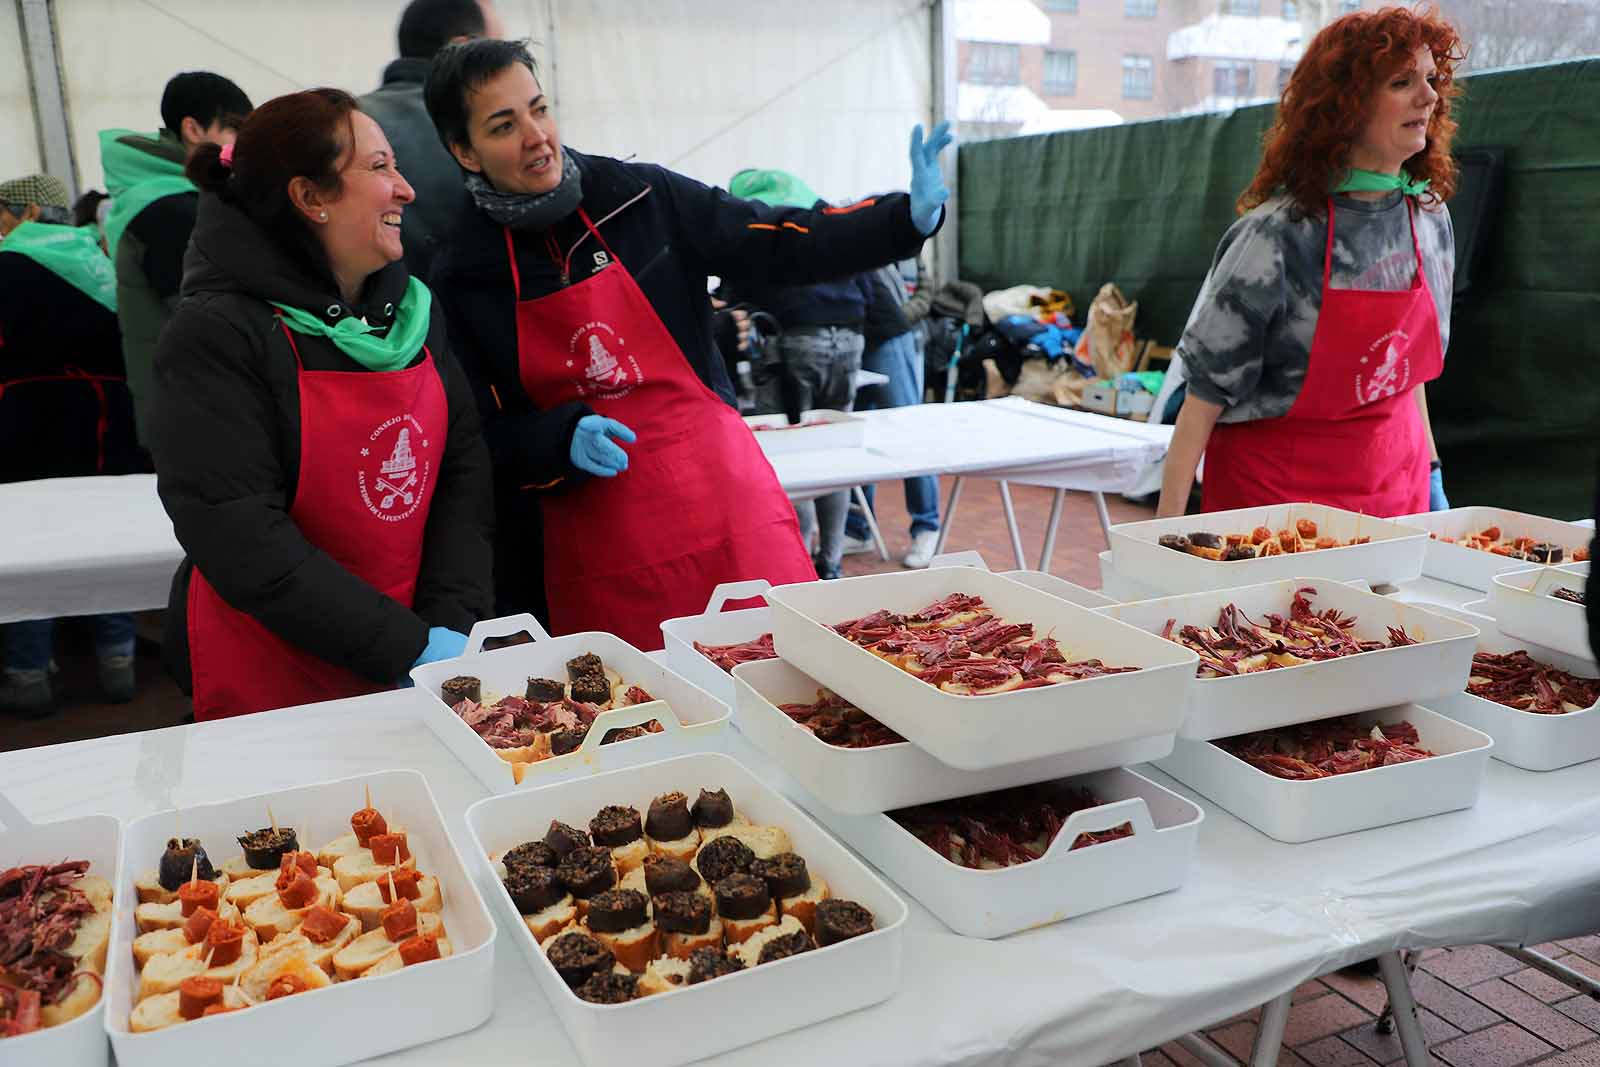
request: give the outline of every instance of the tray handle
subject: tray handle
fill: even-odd
[[[742,581],[720,583],[712,590],[704,615],[720,614],[729,600],[740,600],[762,596],[772,588],[769,580],[758,578]]]
[[[1045,861],[1065,855],[1071,850],[1071,845],[1081,833],[1106,831],[1124,823],[1132,823],[1135,839],[1153,836],[1156,830],[1146,799],[1140,795],[1072,813],[1040,860]]]
[[[643,725],[653,720],[661,723],[664,733],[681,732],[684,728],[666,700],[656,699],[639,704],[604,711],[594,720],[586,737],[574,754],[582,753],[593,756],[600,746],[605,734],[611,730]]]
[[[17,832],[33,828],[35,824],[18,809],[4,793],[0,793],[0,822],[6,831]]]
[[[980,552],[976,550],[964,550],[936,555],[930,560],[929,569],[949,567],[968,566],[985,571],[990,570],[986,561]]]
[[[483,641],[491,637],[505,636],[525,630],[536,642],[550,640],[551,636],[537,619],[529,613],[518,613],[499,618],[480,621],[474,624],[468,636],[468,641],[464,655],[473,655],[483,651]]]

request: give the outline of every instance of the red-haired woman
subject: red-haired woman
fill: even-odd
[[[470,385],[454,359],[428,289],[408,273],[402,257],[401,220],[414,196],[380,127],[341,90],[319,89],[276,98],[249,115],[230,149],[202,146],[187,167],[201,194],[178,309],[163,333],[156,353],[151,438],[160,495],[187,556],[174,581],[164,652],[180,683],[191,683],[195,715],[201,720],[348,696],[392,686],[414,665],[461,654],[467,629],[492,607],[490,466]]]
[[[1453,26],[1432,12],[1392,8],[1344,16],[1323,29],[1309,45],[1284,91],[1255,179],[1238,201],[1241,217],[1224,236],[1178,347],[1188,389],[1167,458],[1158,515],[1182,515],[1204,452],[1203,510],[1214,511],[1306,500],[1387,517],[1447,507],[1422,385],[1442,373],[1454,269],[1454,236],[1445,202],[1455,190],[1456,172],[1450,152],[1454,66],[1464,54]]]

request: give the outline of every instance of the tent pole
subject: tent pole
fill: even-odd
[[[42,170],[64,182],[74,200],[79,190],[58,56],[51,0],[16,0],[16,9],[29,79]]]
[[[958,91],[957,46],[955,30],[955,0],[933,0],[931,11],[930,63],[932,78],[932,105],[928,128],[942,121],[957,122]],[[959,195],[958,150],[946,152],[942,162],[945,180],[951,194],[946,204],[946,221],[934,241],[934,279],[936,284],[957,279],[959,275],[958,206]]]

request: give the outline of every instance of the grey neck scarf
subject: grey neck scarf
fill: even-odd
[[[467,172],[465,186],[476,204],[494,221],[515,230],[537,232],[548,228],[577,209],[582,199],[581,172],[570,153],[562,151],[562,180],[553,190],[539,195],[501,193],[480,174]]]

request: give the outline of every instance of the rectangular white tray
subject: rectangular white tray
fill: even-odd
[[[1181,719],[1184,695],[1193,680],[1198,658],[1188,649],[999,575],[968,567],[948,567],[783,586],[769,592],[776,649],[782,657],[951,767],[975,771],[1175,732]],[[1037,688],[983,696],[958,696],[941,691],[838,635],[832,625],[882,609],[910,613],[957,591],[981,596],[1001,618],[1033,624],[1036,634],[1054,636],[1069,660],[1098,658],[1108,665],[1139,667],[1138,671]]]
[[[1101,593],[1116,603],[1123,603],[1154,598],[1167,595],[1164,591],[1139,581],[1124,574],[1116,569],[1111,550],[1107,549],[1099,553],[1098,559],[1102,584]]]
[[[764,578],[720,584],[714,589],[703,614],[666,620],[661,625],[668,666],[684,678],[730,707],[735,703],[734,688],[731,676],[694,649],[695,642],[708,645],[729,645],[753,640],[772,630],[770,607],[765,606],[726,611],[722,610],[728,602],[763,596],[772,587]]]
[[[1288,843],[1298,843],[1388,825],[1475,805],[1494,743],[1486,734],[1416,704],[1366,712],[1360,718],[1364,724],[1410,721],[1418,730],[1421,745],[1438,754],[1433,758],[1308,781],[1293,781],[1271,776],[1209,742],[1179,738],[1172,755],[1156,766],[1270,837]]]
[[[1106,803],[1071,815],[1043,857],[1028,863],[998,870],[972,870],[947,861],[886,814],[849,816],[818,808],[812,809],[830,828],[960,935],[991,939],[1176,889],[1185,879],[1204,815],[1196,804],[1130,770],[1112,769],[1060,782],[1088,787]],[[1070,846],[1079,833],[1101,831],[1131,821],[1135,835],[1073,851]]]
[[[771,456],[834,448],[859,448],[865,445],[867,421],[859,416],[833,410],[819,409],[802,412],[802,425],[798,428],[755,432],[757,427],[788,427],[787,417],[783,413],[746,416],[743,420],[752,430],[764,453]],[[804,426],[804,422],[816,422],[820,425]]]
[[[521,614],[477,623],[470,634],[465,656],[412,669],[411,678],[428,695],[420,713],[429,727],[486,788],[501,793],[710,748],[722,747],[731,710],[721,701],[615,635],[588,631],[552,639],[532,615]],[[501,759],[439,696],[440,683],[459,674],[480,677],[485,696],[522,695],[530,676],[566,680],[566,661],[589,651],[598,655],[628,683],[642,686],[657,700],[601,713],[596,719],[579,750],[527,765],[521,784],[515,781],[511,764]],[[661,722],[662,732],[602,746],[601,742],[607,731],[652,721]],[[535,641],[484,652],[481,648],[484,636],[526,630]]]
[[[1225,604],[1234,603],[1248,618],[1261,623],[1268,612],[1288,616],[1294,591],[1308,586],[1318,591],[1311,601],[1315,611],[1333,608],[1356,617],[1355,635],[1362,639],[1386,639],[1388,626],[1403,627],[1419,644],[1225,678],[1197,678],[1188,691],[1180,737],[1204,740],[1314,720],[1384,706],[1426,701],[1464,688],[1479,633],[1475,625],[1334,581],[1298,578],[1229,590],[1189,594],[1102,608],[1101,613],[1159,635],[1168,619],[1176,619],[1175,632],[1184,625],[1212,626]]]
[[[424,776],[412,770],[390,770],[154,814],[130,822],[124,835],[117,911],[112,934],[105,1024],[121,1067],[151,1067],[220,1062],[236,1067],[334,1067],[474,1029],[492,1014],[495,925],[449,834]],[[215,864],[238,854],[235,836],[266,824],[268,802],[278,823],[301,830],[314,848],[349,832],[348,816],[363,805],[366,786],[389,824],[405,826],[418,868],[437,877],[444,896],[443,922],[453,950],[449,957],[375,978],[366,978],[149,1033],[132,1033],[128,1025],[137,979],[131,953],[136,903],[133,879],[156,864],[180,817],[184,836],[198,837]]]
[[[841,748],[826,743],[792,721],[777,705],[814,702],[820,683],[780,659],[741,664],[733,674],[737,692],[734,718],[742,734],[766,753],[818,801],[836,812],[847,814],[875,813],[918,804],[1159,759],[1170,753],[1174,742],[1171,734],[1129,740],[977,771],[967,771],[948,766],[909,742],[862,749]]]
[[[123,903],[119,868],[121,828],[117,819],[109,815],[94,815],[35,825],[0,794],[0,871],[17,865],[52,864],[68,860],[89,860],[89,874],[107,879],[114,889],[114,907]],[[0,1067],[103,1067],[111,1059],[104,1026],[105,991],[92,1009],[65,1024],[18,1037],[0,1039]],[[116,952],[114,943],[108,951],[108,957]]]
[[[1549,596],[1552,589],[1563,586],[1583,591],[1587,586],[1590,564],[1585,562],[1552,567],[1536,566],[1494,576],[1489,594],[1490,609],[1502,633],[1544,646],[1578,658],[1590,658],[1595,654],[1589,645],[1589,633],[1585,606]]]
[[[899,985],[903,931],[909,908],[886,884],[800,810],[731,757],[718,753],[699,753],[554,785],[538,791],[489,798],[471,806],[466,814],[477,873],[583,1061],[592,1066],[635,1063],[667,1067],[703,1058],[880,1002],[893,995]],[[549,964],[495,876],[488,858],[525,841],[541,838],[553,818],[584,827],[601,806],[628,803],[643,811],[655,796],[676,789],[693,795],[699,788],[727,790],[738,811],[756,823],[782,826],[811,869],[826,879],[835,896],[859,902],[874,913],[877,929],[857,938],[721,979],[619,1005],[594,1005],[577,998]]]
[[[1600,704],[1562,715],[1547,715],[1525,712],[1461,691],[1426,702],[1428,707],[1487,734],[1494,740],[1493,758],[1529,771],[1550,771],[1600,758]],[[1481,630],[1477,650],[1497,654],[1526,650],[1531,658],[1584,677],[1600,677],[1600,665],[1500,633],[1491,619],[1459,612]],[[1438,608],[1439,614],[1458,614],[1447,608]]]
[[[1365,580],[1372,584],[1397,584],[1417,578],[1421,573],[1428,537],[1419,527],[1317,504],[1295,503],[1113,525],[1109,537],[1115,569],[1132,580],[1175,594],[1223,589],[1309,574],[1340,581]],[[1320,534],[1346,540],[1359,536],[1370,537],[1370,543],[1293,554],[1227,562],[1214,561],[1159,546],[1159,536],[1204,531],[1218,534],[1247,533],[1260,524],[1275,531],[1288,526],[1290,517],[1316,520]]]
[[[1573,523],[1494,507],[1471,506],[1403,517],[1397,521],[1427,530],[1431,534],[1459,538],[1498,525],[1504,539],[1526,536],[1561,546],[1565,551],[1564,562],[1571,562],[1572,550],[1589,546],[1594,530]],[[1529,567],[1526,562],[1429,538],[1422,574],[1469,588],[1489,591],[1495,575]]]

